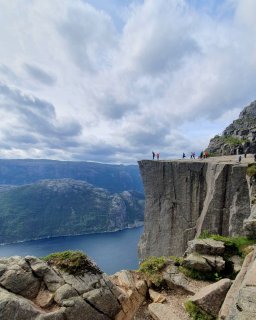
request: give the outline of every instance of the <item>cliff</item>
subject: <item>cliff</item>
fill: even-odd
[[[62,179],[60,180],[45,180],[32,184],[17,186],[7,186],[0,188],[0,243],[8,243],[18,241],[57,236],[66,235],[71,235],[119,230],[136,225],[138,221],[143,222],[144,195],[135,191],[125,191],[118,193],[112,193],[105,189],[96,187],[83,181],[68,179]]]
[[[145,191],[144,233],[139,244],[139,255],[140,259],[150,256],[168,256],[173,255],[180,256],[185,252],[188,241],[199,235],[204,231],[214,234],[229,236],[244,235],[243,225],[245,220],[251,215],[250,200],[250,187],[246,178],[247,163],[238,164],[233,157],[221,158],[203,160],[157,161],[144,160],[138,161]]]
[[[217,135],[211,139],[207,150],[211,153],[218,155],[228,155],[247,152],[248,153],[256,153],[256,100],[242,110],[240,114],[238,119],[234,120],[223,132],[222,135]]]

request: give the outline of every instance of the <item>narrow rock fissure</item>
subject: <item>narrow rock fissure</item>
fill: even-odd
[[[100,310],[94,305],[89,301],[86,299],[83,300],[87,303],[95,310],[99,313],[105,316],[107,319],[112,320],[110,317]]]
[[[116,296],[112,290],[108,285],[105,280],[104,278],[103,280],[104,282],[112,294],[116,299],[116,300],[121,307],[122,307],[122,306],[119,300]]]

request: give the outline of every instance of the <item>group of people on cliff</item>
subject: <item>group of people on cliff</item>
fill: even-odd
[[[156,152],[152,151],[152,157],[154,161],[155,157],[158,161],[160,157],[160,153],[159,152],[155,153]]]
[[[208,151],[202,151],[199,156],[198,158],[203,159],[205,159],[209,157],[209,155]],[[190,157],[190,159],[194,159],[196,158],[196,154],[195,152],[191,152]],[[186,158],[186,154],[184,153],[183,152],[182,158],[184,159]]]

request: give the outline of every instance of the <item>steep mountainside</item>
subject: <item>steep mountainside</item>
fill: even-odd
[[[12,160],[0,159],[0,185],[19,185],[31,183],[44,179],[61,179],[66,178],[85,181],[92,184],[97,187],[104,188],[112,192],[121,192],[127,190],[135,190],[143,193],[143,188],[138,167],[137,165],[130,165],[126,166],[122,165],[113,165],[89,162],[58,161],[48,160],[35,160],[31,159],[21,160]]]
[[[96,232],[111,231],[135,225],[137,221],[143,221],[143,211],[144,205],[143,194],[133,191],[124,191],[120,193],[111,193],[105,189],[97,188],[83,181],[68,179],[60,180],[44,180],[34,184],[19,186],[7,186],[0,188],[0,243],[63,235],[71,235]]]
[[[218,155],[227,155],[247,152],[248,153],[256,153],[256,100],[248,106],[244,108],[240,114],[238,119],[236,120],[226,128],[221,136],[217,135],[211,140],[207,149],[211,153]]]

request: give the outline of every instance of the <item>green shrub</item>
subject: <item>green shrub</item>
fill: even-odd
[[[184,258],[175,256],[169,256],[168,259],[170,259],[173,263],[174,261],[174,265],[176,266],[180,266],[184,260]]]
[[[82,275],[86,272],[90,272],[94,274],[98,274],[102,273],[100,269],[94,264],[90,261],[90,260],[83,252],[79,251],[63,251],[65,252],[60,252],[51,254],[43,258],[42,259],[48,263],[50,265],[56,266],[58,268],[70,274],[78,275]]]
[[[192,302],[191,301],[187,301],[185,304],[185,308],[188,313],[189,313],[190,317],[194,320],[214,320],[217,318],[211,315],[210,315],[197,306]]]
[[[141,272],[158,287],[162,285],[163,281],[161,273],[160,273],[162,269],[166,266],[167,261],[165,257],[150,257],[146,259],[140,264],[139,272],[140,271]]]
[[[256,175],[256,164],[252,163],[253,164],[248,164],[248,166],[246,172],[249,177],[255,177]]]
[[[140,271],[149,275],[155,274],[157,272],[161,271],[166,264],[166,258],[164,257],[150,257],[146,259],[140,264],[139,272]]]

